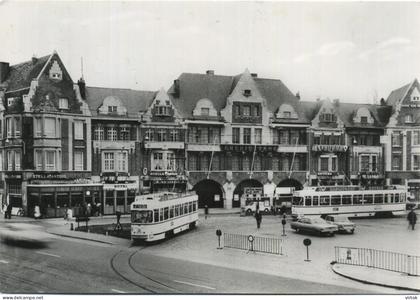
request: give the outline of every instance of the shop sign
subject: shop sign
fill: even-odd
[[[348,147],[347,145],[313,145],[312,148],[313,151],[318,152],[346,152]]]
[[[382,177],[376,172],[367,172],[365,173],[361,173],[361,177],[365,179],[377,179]]]
[[[20,174],[6,174],[5,177],[5,179],[22,179],[22,175]]]
[[[32,179],[67,179],[67,176],[65,174],[61,174],[57,173],[58,174],[50,173],[41,173],[39,174],[34,174],[32,175]]]

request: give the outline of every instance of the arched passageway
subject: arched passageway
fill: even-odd
[[[298,181],[292,178],[290,178],[282,181],[276,186],[279,187],[294,187],[296,191],[297,190],[301,190],[303,189],[303,185]]]
[[[223,190],[219,183],[212,180],[206,179],[199,182],[194,186],[193,190],[197,192],[198,198],[198,204],[199,208],[203,208],[206,204],[210,208],[224,208]]]
[[[242,181],[236,186],[236,187],[234,191],[233,207],[240,207],[241,205],[240,200],[244,192],[247,188],[260,188],[261,190],[261,195],[263,192],[263,184],[257,180],[255,179],[247,179]]]

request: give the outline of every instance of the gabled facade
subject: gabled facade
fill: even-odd
[[[42,214],[49,217],[63,216],[67,207],[80,205],[87,198],[85,193],[89,188],[89,198],[99,197],[96,186],[89,186],[89,181],[91,169],[90,126],[90,114],[85,101],[81,98],[78,86],[74,84],[58,54],[54,53],[40,58],[34,58],[30,61],[10,66],[6,63],[2,63],[0,70],[2,91],[0,95],[4,110],[4,131],[2,137],[3,166],[5,177],[5,196],[8,202],[14,206],[21,207],[31,216],[35,206],[39,206]],[[87,186],[80,186],[79,182],[85,182]]]
[[[420,95],[420,85],[416,78],[414,81],[396,90],[392,91],[385,103],[392,107],[392,113],[386,125],[384,141],[385,149],[385,159],[386,173],[389,183],[407,185],[417,200],[420,198]]]

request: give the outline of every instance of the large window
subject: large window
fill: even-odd
[[[7,136],[8,138],[12,137],[12,118],[6,118],[6,124]]]
[[[243,143],[246,144],[251,144],[251,128],[244,128],[243,131]]]
[[[412,134],[412,144],[415,145],[420,145],[420,131],[413,131]]]
[[[114,171],[115,167],[114,156],[114,152],[104,152],[103,155],[103,170],[106,171]]]
[[[262,129],[260,128],[255,128],[254,131],[254,140],[255,144],[261,144],[262,142]]]
[[[104,140],[104,127],[101,125],[96,125],[94,131],[94,140]]]
[[[158,171],[162,170],[163,171],[175,171],[176,169],[176,162],[175,153],[174,153],[170,151],[157,151],[153,153],[152,158],[151,164],[152,170]]]
[[[237,144],[241,143],[240,142],[240,128],[232,128],[232,143]]]
[[[55,138],[56,136],[56,120],[55,118],[51,118],[47,117],[49,118],[44,118],[44,135],[47,137]]]
[[[120,129],[120,140],[130,140],[130,127],[128,126],[122,126]]]
[[[401,137],[399,132],[396,132],[392,134],[392,146],[401,146]]]
[[[395,170],[400,170],[401,168],[401,156],[397,155],[395,155],[394,157],[393,155],[392,162],[392,169]]]
[[[83,140],[84,138],[83,121],[74,121],[74,138],[77,140]]]
[[[36,170],[43,170],[43,156],[42,158],[43,153],[42,150],[35,150],[35,160]]]
[[[83,151],[77,150],[74,153],[74,169],[77,171],[82,171],[84,169],[83,166]]]
[[[35,137],[41,137],[42,135],[42,118],[34,118],[34,121],[35,125],[34,123],[35,133]]]
[[[56,170],[56,151],[51,150],[47,150],[46,152],[45,150],[45,169],[48,170]]]
[[[413,165],[412,169],[413,171],[417,171],[420,170],[420,155],[413,155]]]
[[[125,151],[104,151],[103,154],[102,159],[103,157],[102,167],[103,171],[107,172],[111,172],[115,171],[120,172],[128,172],[128,153]]]
[[[338,169],[338,161],[337,156],[333,155],[322,155],[319,160],[319,171],[322,172],[336,172]]]
[[[107,140],[114,141],[118,140],[117,139],[117,131],[116,127],[108,127],[107,130]]]

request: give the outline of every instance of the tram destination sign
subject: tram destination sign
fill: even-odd
[[[133,209],[147,209],[147,204],[133,204]]]

